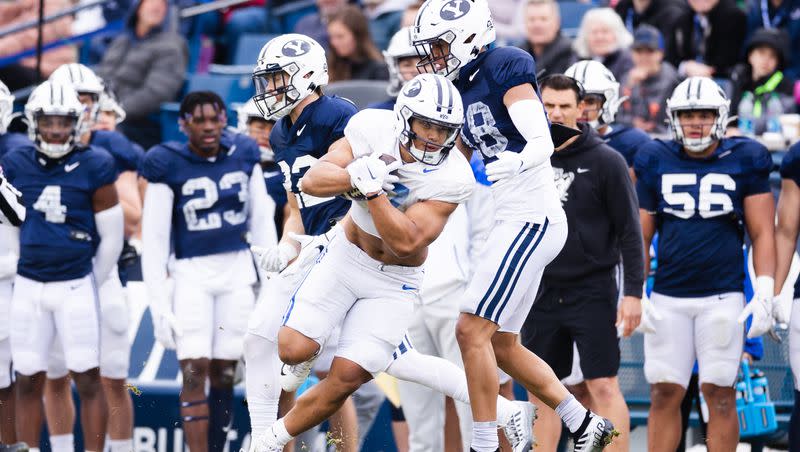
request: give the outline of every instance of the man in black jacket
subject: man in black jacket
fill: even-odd
[[[582,130],[582,134],[567,141],[552,155],[551,162],[569,227],[567,241],[561,252],[545,269],[537,299],[522,329],[522,343],[549,364],[561,380],[569,375],[572,368],[574,342],[580,356],[580,365],[592,402],[592,409],[612,421],[622,435],[614,441],[620,450],[628,450],[629,413],[617,380],[620,358],[618,327],[624,336],[629,336],[640,322],[643,273],[642,237],[639,223],[637,198],[623,157],[604,143],[595,130],[585,123],[578,124],[577,120],[581,113],[581,87],[575,80],[564,75],[554,75],[542,79],[540,84],[543,103],[551,121]],[[539,417],[534,427],[539,451],[554,451],[560,435],[560,422],[554,412],[541,403],[539,407]],[[624,282],[618,290],[617,278],[621,255],[624,263]],[[624,296],[617,309],[620,289]]]

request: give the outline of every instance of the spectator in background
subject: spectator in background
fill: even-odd
[[[744,13],[736,4],[734,0],[688,0],[690,9],[684,12],[678,20],[667,44],[667,61],[677,67],[682,77],[699,76],[722,78],[728,78],[733,68],[738,62],[746,28],[746,18]]]
[[[36,73],[36,56],[21,59],[10,65],[0,68],[0,79],[4,80],[10,90],[13,91],[39,83],[39,77],[44,80],[57,68],[63,64],[77,61],[77,55],[74,46],[61,46],[43,53],[41,63],[41,74]],[[0,27],[15,25],[32,20],[37,20],[39,13],[39,0],[0,1]],[[0,57],[7,57],[36,47],[38,35],[37,28],[33,27],[22,31],[0,38]],[[71,26],[74,20],[72,16],[66,16],[44,25],[43,30],[43,44],[72,36]],[[45,0],[45,15],[49,15],[65,9],[71,7],[72,3],[68,0]]]
[[[415,21],[416,16],[420,8],[423,3],[423,0],[417,0],[409,5],[405,10],[402,17],[401,23],[401,27],[413,26]]]
[[[632,35],[628,32],[619,16],[610,8],[596,8],[586,12],[582,20],[573,46],[580,59],[591,59],[600,62],[611,71],[616,79],[621,79],[633,66],[632,58],[628,48],[633,40]]]
[[[181,89],[187,68],[188,50],[186,39],[169,27],[168,0],[141,0],[135,4],[126,23],[126,29],[113,41],[95,72],[114,87],[127,116],[126,120],[120,124],[120,131],[146,149],[160,142],[160,131],[158,123],[150,119],[150,115],[159,112],[161,103],[172,101]]]
[[[666,122],[665,102],[680,81],[677,71],[671,64],[663,61],[664,55],[664,39],[658,29],[650,25],[643,24],[636,30],[632,47],[634,66],[621,80],[621,94],[626,98],[621,105],[617,118],[619,123],[638,128],[648,133],[665,134],[669,132]]]
[[[794,79],[800,78],[800,0],[769,0],[767,1],[751,1],[747,16],[747,41],[754,32],[760,28],[778,28],[786,30],[789,36],[791,58],[785,68],[784,73]],[[767,11],[762,10],[765,5]]]
[[[298,21],[295,26],[293,32],[305,35],[310,37],[319,43],[327,51],[329,47],[329,41],[327,25],[332,14],[347,4],[348,0],[316,0],[318,11],[319,12],[307,15]]]
[[[496,32],[497,38],[500,42],[505,43],[514,44],[520,42],[525,36],[524,32],[523,19],[521,12],[527,0],[493,0],[488,2]]]
[[[347,5],[338,10],[331,15],[327,26],[330,39],[330,49],[327,53],[330,78],[330,82],[355,79],[378,80],[388,80],[388,69],[382,58],[371,37],[366,17],[357,6]]]
[[[401,29],[401,24],[405,9],[415,0],[363,0],[362,2],[366,7],[365,12],[369,19],[369,28],[375,44],[378,49],[382,51],[387,49],[390,41],[396,32]]]
[[[371,108],[393,110],[399,93],[404,84],[412,79],[419,74],[417,66],[421,59],[413,45],[411,39],[411,31],[412,27],[404,27],[393,36],[391,41],[387,50],[383,51],[383,55],[389,71],[389,83],[386,89],[389,98],[385,101],[373,104],[367,108]]]
[[[753,111],[755,130],[756,135],[764,132],[766,127],[766,115],[767,103],[773,95],[777,95],[786,113],[794,112],[795,106],[793,93],[794,87],[794,80],[782,72],[789,61],[789,51],[788,36],[785,31],[778,29],[766,29],[762,28],[753,33],[746,45],[746,63],[739,63],[732,73],[733,91],[730,107],[733,115],[738,113],[738,106],[744,94],[748,92],[753,95],[754,105]]]
[[[632,33],[643,24],[647,24],[655,27],[659,29],[663,35],[667,36],[671,35],[675,23],[684,11],[688,10],[688,6],[684,1],[664,0],[620,0],[614,8],[623,20],[628,31]]]
[[[527,0],[527,4],[524,10],[525,19],[526,41],[521,47],[533,56],[535,60],[537,71],[544,71],[544,75],[562,73],[578,59],[572,47],[572,41],[561,33],[561,24],[560,9],[556,0]]]

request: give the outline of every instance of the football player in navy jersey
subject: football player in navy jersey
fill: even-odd
[[[590,60],[584,60],[574,64],[567,69],[565,74],[577,80],[582,86],[584,90],[584,96],[582,100],[583,110],[583,115],[579,120],[588,123],[595,128],[608,145],[624,156],[633,178],[635,176],[632,169],[635,155],[638,149],[652,140],[649,135],[640,129],[614,123],[615,116],[622,101],[619,97],[619,84],[612,73],[601,62]]]
[[[2,168],[23,194],[29,214],[20,229],[20,254],[12,298],[10,339],[18,386],[17,408],[26,414],[17,418],[18,438],[37,449],[42,425],[42,393],[51,350],[56,340],[62,345],[65,363],[76,385],[83,409],[81,418],[86,450],[101,451],[105,437],[105,403],[100,384],[100,334],[97,289],[109,279],[122,247],[123,216],[114,184],[118,174],[112,156],[104,150],[80,143],[84,108],[72,86],[55,82],[45,82],[34,90],[25,107],[30,137],[36,146],[16,149],[2,157]]]
[[[650,242],[655,232],[659,232],[658,253],[659,264],[650,299],[660,318],[644,312],[642,322],[650,324],[645,339],[645,376],[651,387],[651,404],[648,423],[659,427],[648,431],[649,449],[653,451],[674,451],[681,435],[680,405],[697,359],[701,389],[709,410],[707,444],[709,451],[730,451],[736,448],[739,433],[733,385],[736,380],[743,344],[745,319],[752,314],[753,318],[748,337],[757,337],[773,327],[772,306],[776,256],[774,237],[774,202],[768,179],[773,162],[764,146],[746,138],[723,138],[728,117],[729,102],[721,88],[711,78],[691,77],[677,86],[666,105],[673,136],[671,141],[654,140],[639,150],[634,161],[644,242],[645,262],[649,261]],[[744,287],[743,239],[745,231],[751,239],[756,280],[753,298],[745,308]]]
[[[777,257],[775,287],[776,301],[773,306],[773,315],[776,321],[790,326],[789,332],[790,362],[794,378],[795,400],[790,422],[789,437],[789,450],[800,450],[800,311],[800,279],[792,279],[790,269],[797,244],[797,239],[800,232],[800,144],[795,143],[789,150],[782,160],[780,171],[782,180],[780,196],[778,202],[778,219],[776,231],[776,249]]]
[[[21,146],[31,146],[32,144],[25,134],[16,132],[10,132],[8,128],[14,118],[13,111],[13,105],[15,98],[11,93],[7,86],[0,80],[0,158],[12,149]]]
[[[515,47],[489,48],[496,36],[487,0],[427,0],[419,9],[412,32],[412,40],[422,58],[419,69],[448,76],[461,93],[465,107],[465,121],[462,129],[463,151],[469,155],[477,149],[483,158],[495,201],[497,222],[481,252],[483,267],[477,269],[463,300],[456,332],[468,378],[473,417],[472,449],[478,452],[492,452],[498,449],[495,408],[498,385],[497,365],[555,410],[565,422],[575,440],[576,450],[600,450],[611,441],[615,432],[611,422],[588,411],[561,384],[547,364],[523,347],[518,338],[520,329],[532,305],[545,266],[558,255],[566,239],[567,225],[549,159],[554,147],[545,112],[537,91],[535,62],[530,55]]]
[[[275,157],[269,141],[270,135],[276,121],[271,118],[265,119],[258,110],[252,99],[237,108],[237,131],[251,137],[258,143],[262,170],[264,174],[266,187],[269,194],[276,206],[275,211],[275,221],[278,238],[282,235],[284,218],[288,217],[289,208],[287,204],[287,193],[283,183],[283,175],[280,167],[275,161]]]
[[[186,143],[167,142],[150,149],[143,160],[141,174],[148,181],[144,205],[142,266],[157,341],[167,349],[176,349],[183,376],[180,410],[188,446],[194,451],[223,450],[232,411],[233,379],[236,364],[242,353],[244,334],[255,300],[253,287],[258,279],[248,247],[247,236],[258,246],[271,246],[276,240],[273,218],[274,205],[266,194],[257,142],[242,134],[222,133],[227,121],[225,103],[213,92],[200,91],[188,93],[181,103],[179,121],[188,138]],[[176,260],[170,269],[175,286],[171,297],[167,285],[167,266],[171,242]],[[211,383],[207,397],[205,389],[207,379]]]
[[[101,349],[100,370],[104,392],[109,412],[114,411],[115,416],[109,416],[107,426],[111,452],[126,452],[132,448],[133,422],[133,406],[126,384],[131,346],[128,340],[129,314],[123,286],[116,266],[105,284],[99,288],[98,295],[101,299]],[[100,99],[106,95],[104,85],[92,70],[81,64],[71,63],[60,66],[51,76],[49,80],[72,85],[85,109],[80,140],[81,144],[94,146],[104,149],[113,156],[119,175],[115,183],[125,222],[125,239],[139,229],[142,212],[142,205],[137,183],[137,171],[142,155],[125,136],[115,131],[95,130],[100,108]],[[74,422],[70,383],[60,347],[56,346],[47,372],[48,380],[45,390],[46,410],[51,442],[67,445],[72,442],[72,426]]]
[[[415,77],[418,73],[416,66],[419,63],[420,59],[411,41],[411,27],[402,27],[391,39],[388,47],[383,53],[384,58],[389,70],[390,82],[386,89],[390,98],[384,101],[369,106],[369,108],[393,110],[399,92],[405,83]]]

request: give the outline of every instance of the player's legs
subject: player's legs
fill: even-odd
[[[789,344],[789,358],[794,380],[794,406],[792,411],[789,429],[789,450],[800,450],[800,299],[794,299],[792,306],[792,311],[790,321]]]
[[[736,319],[745,303],[743,293],[729,293],[700,299],[702,311],[695,319],[695,340],[701,389],[709,411],[708,427],[706,441],[709,452],[734,450],[738,442],[739,428],[736,407],[734,386],[738,372],[743,348],[744,328]]]
[[[44,391],[44,406],[51,446],[54,452],[71,452],[74,448],[74,438],[73,431],[75,423],[76,411],[72,395],[71,377],[67,369],[62,375],[52,374],[49,369]]]
[[[10,325],[10,337],[12,360],[16,363],[16,410],[26,416],[17,416],[15,420],[17,440],[25,442],[31,447],[38,447],[44,416],[42,400],[44,389],[48,352],[56,330],[52,312],[44,307],[42,299],[44,284],[17,275],[12,298]]]
[[[12,373],[11,359],[10,340],[7,338],[0,340],[0,444],[4,444],[8,445],[16,443],[16,433],[14,424],[15,414],[15,395],[14,386],[11,373]]]
[[[128,339],[129,317],[129,310],[124,289],[119,279],[117,268],[115,266],[106,282],[100,287],[98,295],[101,303],[101,324],[100,367],[101,383],[109,414],[107,424],[110,452],[127,452],[133,448],[133,405],[126,383],[128,372],[131,346]]]
[[[99,366],[82,372],[71,372],[81,404],[80,417],[83,434],[84,450],[97,452],[102,451],[104,446],[106,429],[106,421],[108,417],[106,402],[100,382]]]
[[[656,331],[645,335],[644,344],[645,363],[644,368],[645,377],[651,385],[651,404],[648,416],[648,424],[657,425],[657,429],[648,429],[648,447],[651,452],[675,452],[681,436],[680,406],[690,379],[696,356],[694,336],[695,332],[696,300],[692,299],[668,297],[654,292],[650,299],[661,315],[661,320],[652,320]]]

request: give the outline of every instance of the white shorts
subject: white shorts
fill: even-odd
[[[498,221],[490,233],[476,262],[479,263],[464,296],[461,311],[485,318],[499,325],[499,331],[518,334],[532,306],[545,267],[558,255],[566,240],[568,228],[566,221],[551,223],[546,217],[540,222]]]
[[[386,265],[370,257],[363,251],[347,240],[344,234],[339,234],[331,241],[318,262],[310,271],[292,298],[285,316],[284,325],[297,331],[323,345],[337,325],[342,325],[336,355],[354,362],[367,371],[376,374],[384,370],[391,361],[393,353],[402,340],[413,315],[415,307],[420,301],[419,293],[424,273],[423,267],[410,267]]]
[[[205,358],[227,360],[239,360],[243,353],[243,342],[249,320],[255,305],[255,298],[253,287],[255,280],[255,268],[249,250],[231,253],[176,260],[174,268],[174,279],[175,283],[173,307],[175,315],[183,330],[183,336],[176,338],[178,360]]]
[[[670,297],[653,292],[649,299],[663,318],[659,321],[652,320],[657,333],[645,335],[644,346],[645,363],[644,368],[645,377],[650,384],[663,383],[672,383],[687,387],[691,377],[695,361],[699,364],[699,383],[708,383],[723,387],[731,387],[735,383],[743,351],[744,335],[744,326],[737,321],[745,303],[743,293],[728,293],[698,298],[682,298]]]
[[[790,364],[794,379],[794,386],[795,390],[800,391],[800,299],[795,299],[792,304],[789,333],[789,354]]]
[[[12,376],[12,362],[9,333],[10,323],[10,312],[13,287],[13,279],[7,279],[5,280],[0,280],[0,328],[2,331],[0,342],[0,390],[9,387],[13,381]]]
[[[57,336],[63,346],[66,365],[69,370],[80,373],[99,366],[99,316],[97,299],[92,274],[76,280],[42,283],[18,275],[15,280],[12,301],[10,338],[11,342],[12,358],[15,364],[15,370],[24,375],[30,375],[47,370],[49,353]]]
[[[98,294],[100,306],[100,375],[105,378],[121,380],[128,377],[131,344],[128,334],[130,315],[125,290],[121,284],[116,265],[110,275],[100,288]],[[52,379],[62,378],[68,374],[63,348],[60,339],[56,337],[48,360],[47,378]],[[113,306],[113,309],[104,309],[108,306]],[[112,315],[115,319],[111,320]]]

